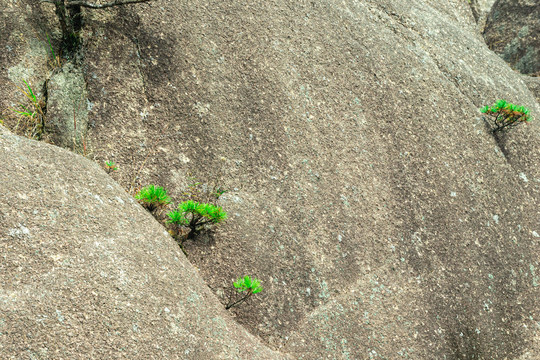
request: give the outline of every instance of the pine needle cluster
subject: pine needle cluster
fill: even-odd
[[[479,110],[488,116],[491,121],[493,133],[504,131],[530,121],[529,109],[523,106],[518,106],[503,100],[498,100],[492,107],[486,106]]]

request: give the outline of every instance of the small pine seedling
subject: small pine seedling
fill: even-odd
[[[109,173],[113,172],[117,170],[119,170],[118,169],[115,163],[111,161],[105,161],[105,168],[108,174]]]
[[[237,281],[233,283],[233,285],[236,291],[235,294],[237,295],[233,298],[231,298],[226,306],[227,310],[244,302],[248,299],[253,295],[258,293],[262,291],[263,289],[258,279],[254,277],[252,278],[247,275],[242,278],[237,279]]]
[[[148,211],[153,212],[157,209],[164,207],[170,203],[170,198],[167,194],[166,190],[162,187],[151,184],[151,185],[142,188],[135,196]]]
[[[530,121],[529,110],[523,106],[519,106],[509,103],[504,100],[498,100],[492,107],[486,106],[479,110],[483,113],[490,116],[493,127],[492,131],[494,134],[501,131],[505,131],[509,129],[517,126],[522,123],[526,123]]]
[[[183,227],[188,227],[190,231],[189,232],[187,238],[191,239],[208,224],[217,224],[227,219],[227,214],[222,208],[212,204],[196,202],[190,199],[179,204],[177,210],[172,211],[167,214],[170,219],[166,222],[176,225],[178,228]]]
[[[218,186],[216,186],[214,190],[213,194],[215,197],[217,201],[224,193],[228,192],[229,191]]]

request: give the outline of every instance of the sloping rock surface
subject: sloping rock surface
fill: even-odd
[[[540,119],[539,104],[518,75],[483,43],[467,1],[402,0],[333,1],[160,1],[103,12],[87,11],[83,33],[90,127],[88,135],[96,161],[114,160],[121,169],[111,176],[125,188],[153,183],[167,187],[177,202],[189,182],[189,172],[205,183],[219,178],[220,185],[231,190],[220,199],[230,218],[214,235],[185,243],[189,259],[218,298],[237,276],[249,273],[262,279],[265,290],[246,306],[233,310],[237,321],[271,347],[296,358],[526,359],[534,355],[538,342],[539,257],[540,131],[537,120],[514,130],[496,142],[477,109],[501,98],[530,107],[533,117]],[[50,4],[31,7],[34,18],[48,19]],[[107,227],[94,225],[92,235],[102,243],[108,238]],[[126,254],[142,252],[137,241],[123,248]],[[153,295],[151,289],[141,289],[143,296]],[[51,21],[39,26],[55,28]],[[12,65],[22,60],[8,58]]]
[[[94,163],[65,150],[12,135],[0,126],[0,181],[2,192],[0,201],[0,359],[111,359],[115,358],[142,359],[281,359],[285,358],[267,348],[233,321],[207,287],[198,273],[189,263],[177,245],[159,224]]]
[[[514,68],[525,74],[532,74],[537,73],[540,77],[540,2],[536,0],[498,0],[492,7],[487,19],[484,35],[486,42],[490,48],[497,53]]]

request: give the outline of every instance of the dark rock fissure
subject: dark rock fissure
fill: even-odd
[[[55,69],[45,81],[45,102],[48,112],[48,139],[56,145],[76,151],[81,147],[85,156],[87,152],[85,136],[88,129],[88,123],[86,83],[83,64],[84,58],[83,44],[80,38],[80,33],[84,24],[84,19],[80,6],[72,6],[66,9],[62,1],[55,4],[55,12],[61,25],[62,37],[59,47],[65,61],[61,68]]]

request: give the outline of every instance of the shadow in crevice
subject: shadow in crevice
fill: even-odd
[[[504,156],[507,161],[510,162],[510,153],[506,145],[506,132],[504,131],[494,131],[494,129],[487,119],[484,117],[481,119],[483,119],[487,132],[492,136],[499,149]]]
[[[506,146],[506,133],[502,132],[494,132],[492,131],[491,133],[497,145],[507,161],[510,161],[510,153]]]

